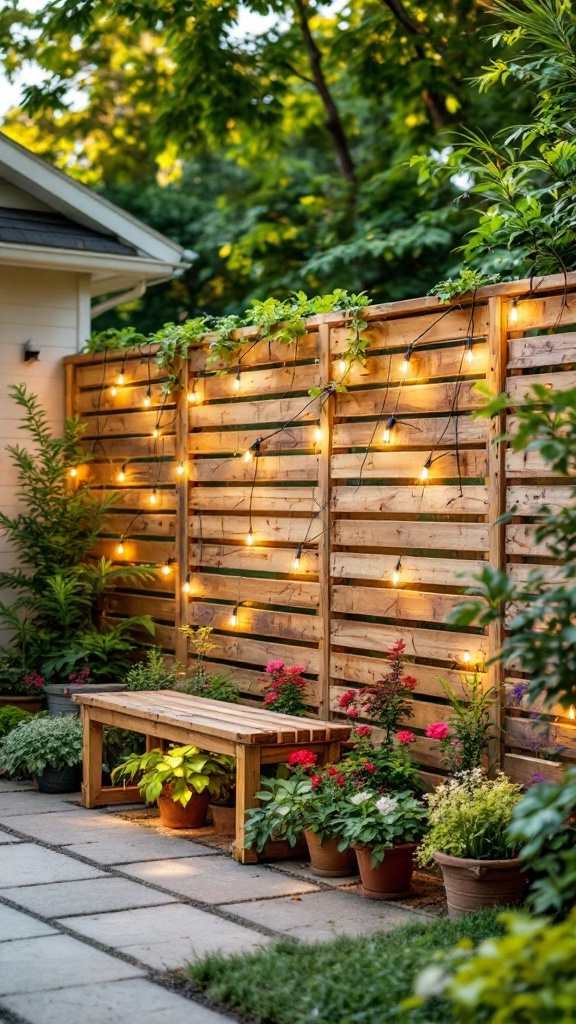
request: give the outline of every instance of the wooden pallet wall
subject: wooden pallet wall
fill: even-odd
[[[489,287],[448,307],[429,297],[367,309],[367,365],[341,369],[340,362],[350,331],[343,313],[313,318],[295,347],[255,339],[224,373],[206,368],[206,350],[196,350],[180,372],[182,388],[165,399],[154,349],[68,359],[68,412],[78,412],[87,425],[85,445],[93,460],[81,472],[95,489],[115,488],[120,499],[96,552],[111,558],[158,565],[153,584],[121,589],[107,602],[109,619],[149,611],[157,624],[157,642],[184,660],[187,652],[178,624],[210,625],[217,644],[209,659],[212,670],[232,672],[246,702],[261,701],[263,668],[274,657],[305,666],[311,710],[339,716],[338,700],[345,690],[372,682],[386,671],[386,651],[398,638],[405,641],[410,673],[418,679],[410,727],[416,732],[415,756],[432,781],[441,773],[438,744],[424,736],[426,725],[450,717],[439,676],[459,689],[462,671],[475,669],[501,692],[492,717],[504,740],[491,748],[513,777],[527,781],[535,769],[556,778],[562,761],[576,757],[576,725],[562,715],[529,716],[540,708],[511,708],[508,697],[518,678],[486,663],[502,639],[502,627],[457,629],[443,620],[485,562],[524,577],[535,563],[554,573],[554,560],[536,547],[531,533],[543,502],[558,507],[568,501],[570,481],[552,478],[533,454],[518,456],[491,442],[510,424],[471,417],[483,400],[473,386],[484,380],[494,393],[507,388],[520,402],[532,379],[562,387],[573,387],[576,356],[576,274],[564,297],[564,278],[544,279],[531,294],[529,281]],[[311,401],[309,388],[343,379],[347,392]],[[507,527],[496,520],[513,505],[516,512]],[[383,435],[390,416],[396,419],[388,442]],[[246,462],[244,453],[259,443],[258,456]],[[121,558],[116,546],[125,534]]]

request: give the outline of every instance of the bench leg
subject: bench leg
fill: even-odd
[[[234,859],[244,864],[258,862],[258,856],[254,849],[244,849],[244,826],[246,810],[257,805],[256,794],[260,788],[260,748],[256,746],[246,746],[238,744],[236,748],[236,831],[234,849]]]
[[[327,744],[323,753],[320,759],[321,765],[326,765],[337,761],[340,757],[341,745],[340,741],[334,741]]]
[[[83,704],[81,711],[83,731],[83,773],[81,802],[84,807],[90,808],[96,806],[98,796],[102,787],[103,729],[103,725],[90,717],[90,708]]]

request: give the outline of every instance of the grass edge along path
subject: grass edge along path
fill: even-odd
[[[407,1011],[398,1005],[411,994],[416,974],[434,960],[435,951],[450,948],[463,940],[474,947],[485,938],[503,934],[496,910],[474,913],[453,923],[444,918],[432,922],[402,926],[390,932],[379,932],[357,937],[339,937],[326,942],[304,943],[281,940],[254,954],[227,956],[213,954],[187,967],[187,976],[212,1002],[256,1024],[396,1024],[451,1024],[454,1019],[445,1000],[438,1000],[424,1008]]]

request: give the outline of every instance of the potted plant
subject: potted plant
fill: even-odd
[[[463,698],[459,697],[451,685],[440,676],[439,680],[448,698],[454,714],[448,722],[435,722],[428,725],[425,731],[426,736],[440,743],[442,764],[452,773],[466,771],[482,767],[487,743],[491,736],[492,729],[489,714],[490,703],[494,698],[496,692],[494,687],[485,687],[481,676],[478,672],[467,676],[464,672],[461,676],[462,684]]]
[[[0,650],[0,706],[7,705],[15,706],[32,713],[40,712],[43,708],[43,694],[44,678],[36,671],[28,672],[21,659],[15,651],[4,648]]]
[[[195,696],[231,703],[238,703],[239,697],[239,690],[227,673],[219,673],[212,676],[207,672],[204,663],[205,657],[217,646],[210,638],[214,627],[200,627],[194,628],[186,625],[178,628],[187,639],[189,648],[194,657],[191,673],[178,680],[177,687],[179,691]]]
[[[312,790],[312,785],[309,777],[296,773],[287,778],[282,774],[274,778],[261,777],[261,789],[256,795],[260,805],[247,811],[244,829],[245,848],[255,846],[258,853],[275,860],[286,855],[284,850],[290,850],[296,855],[306,850],[306,846],[301,840],[303,829],[303,807]]]
[[[158,802],[162,824],[173,829],[202,827],[205,823],[210,795],[220,795],[222,782],[229,774],[234,763],[232,758],[226,755],[206,752],[192,745],[171,748],[165,752],[158,748],[142,754],[131,754],[111,772],[113,782],[122,779],[131,781],[138,775],[138,788],[147,803]]]
[[[44,687],[48,712],[53,716],[70,715],[78,715],[81,707],[73,701],[72,697],[84,687],[90,687],[91,692],[118,692],[126,689],[126,683],[97,683],[92,680],[89,668],[85,667],[77,672],[71,672],[68,677],[68,682],[47,684]]]
[[[214,794],[210,799],[209,808],[213,826],[215,833],[225,836],[235,834],[236,822],[236,772],[234,759],[230,759],[231,763],[229,771],[220,778],[220,785],[218,794]]]
[[[528,880],[508,832],[514,809],[522,797],[522,788],[500,773],[493,779],[484,778],[479,768],[458,775],[427,795],[430,828],[419,848],[418,861],[424,866],[434,861],[441,866],[447,895],[449,918],[454,919],[467,912],[496,905],[516,905],[523,902]]]
[[[6,771],[12,776],[24,773],[32,777],[37,781],[40,791],[47,793],[61,793],[77,791],[80,787],[82,750],[82,726],[77,718],[69,716],[58,718],[42,714],[21,723],[0,742],[0,771]]]
[[[395,899],[409,894],[414,865],[414,856],[418,843],[425,831],[428,813],[426,807],[408,790],[392,794],[360,790],[350,796],[335,822],[335,828],[340,836],[339,849],[344,850],[351,846],[355,849],[361,878],[361,893],[366,897],[374,899]]]

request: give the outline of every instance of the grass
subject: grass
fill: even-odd
[[[503,933],[495,911],[483,911],[453,922],[443,919],[427,924],[417,924],[355,938],[342,937],[322,943],[298,944],[284,940],[270,945],[258,953],[228,957],[212,955],[188,967],[188,976],[211,1000],[259,1024],[396,1024],[447,1024],[453,1020],[445,1000],[435,1000],[434,1006],[409,1011],[401,1008],[400,1003],[411,994],[415,975],[433,960],[435,951],[450,947],[466,938],[475,945],[485,938]]]

